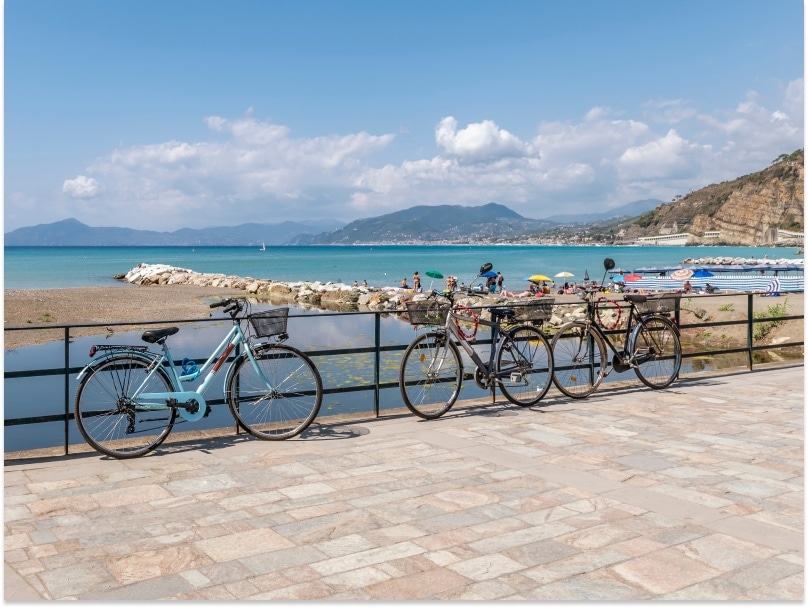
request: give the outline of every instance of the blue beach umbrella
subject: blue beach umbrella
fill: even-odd
[[[497,275],[497,273],[493,271],[488,271],[483,273],[479,276],[489,278],[498,276]]]
[[[712,277],[715,275],[714,274],[707,270],[703,269],[698,269],[700,270],[696,270],[693,274],[692,277],[697,278],[703,278]]]

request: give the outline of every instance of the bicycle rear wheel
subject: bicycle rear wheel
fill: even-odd
[[[510,330],[501,345],[497,360],[497,374],[509,374],[498,379],[501,391],[510,402],[522,406],[536,405],[545,395],[551,385],[553,370],[553,355],[550,345],[542,332],[533,326],[523,325]]]
[[[233,417],[248,433],[261,440],[283,440],[296,436],[305,430],[317,416],[322,402],[322,381],[317,368],[307,355],[292,346],[280,344],[258,346],[254,351],[255,365],[245,353],[237,362],[228,382],[226,398]]]
[[[593,328],[582,323],[571,322],[562,326],[553,337],[551,344],[554,360],[553,382],[562,393],[573,398],[582,398],[591,394],[597,389],[605,374],[606,356],[606,348],[602,339]]]
[[[403,356],[399,372],[399,386],[403,400],[408,408],[415,414],[426,419],[435,419],[447,412],[457,400],[462,382],[463,369],[460,354],[456,346],[447,335],[432,332],[417,337],[407,348]]]
[[[154,449],[164,441],[172,429],[176,415],[175,408],[149,409],[138,406],[132,395],[146,380],[151,362],[139,357],[121,354],[109,358],[92,368],[78,386],[74,402],[74,415],[76,424],[85,441],[99,452],[118,459],[139,457]],[[169,392],[173,389],[167,374],[161,369],[157,369],[140,392]]]
[[[652,389],[659,389],[667,387],[677,378],[681,364],[681,346],[677,330],[673,322],[664,317],[652,316],[642,320],[629,349],[635,368],[635,372],[641,381]]]

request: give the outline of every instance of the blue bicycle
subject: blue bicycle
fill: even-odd
[[[77,426],[87,443],[101,453],[120,459],[141,456],[155,449],[168,437],[178,415],[186,421],[197,421],[210,414],[210,408],[203,396],[226,361],[237,347],[244,346],[228,366],[224,380],[225,398],[238,425],[257,438],[267,440],[283,440],[301,434],[317,416],[322,400],[322,381],[316,366],[303,352],[285,343],[288,307],[250,314],[247,299],[226,299],[209,305],[231,315],[233,327],[200,369],[194,361],[184,359],[178,372],[166,340],[180,330],[176,327],[148,330],[143,333],[142,341],[161,346],[161,353],[150,352],[147,346],[94,345],[90,350],[91,361],[78,375],[79,385],[75,396],[74,413]],[[186,390],[182,383],[193,381],[207,372],[197,390]],[[272,340],[256,342],[253,338],[267,338]]]

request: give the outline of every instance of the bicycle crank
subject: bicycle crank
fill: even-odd
[[[484,376],[480,369],[476,367],[474,374],[474,380],[477,385],[482,389],[486,389],[490,388],[491,384],[491,379],[486,376]]]
[[[614,353],[612,360],[612,367],[616,372],[621,373],[627,371],[631,369],[631,365],[626,362],[623,357],[623,353]]]
[[[138,396],[138,403],[162,403],[166,406],[175,408],[183,419],[190,421],[197,421],[201,419],[206,415],[208,406],[202,395],[194,391],[182,391],[180,392],[143,393]]]

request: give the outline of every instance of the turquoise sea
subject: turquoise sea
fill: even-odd
[[[572,273],[580,281],[587,270],[591,280],[599,280],[603,274],[602,259],[612,257],[619,267],[628,270],[645,266],[677,265],[687,258],[724,256],[763,259],[798,258],[794,248],[733,247],[640,247],[517,245],[512,246],[462,245],[428,246],[362,245],[351,246],[268,247],[265,251],[250,247],[4,247],[4,289],[36,289],[122,285],[113,276],[124,274],[141,263],[170,265],[204,273],[215,273],[285,281],[313,281],[349,283],[366,280],[370,286],[398,286],[405,277],[411,282],[414,271],[438,270],[445,276],[452,275],[465,282],[472,280],[483,263],[490,262],[505,275],[505,288],[520,289],[524,286],[523,277],[535,274],[554,275],[563,271]],[[424,277],[423,287],[429,287],[429,279]]]

